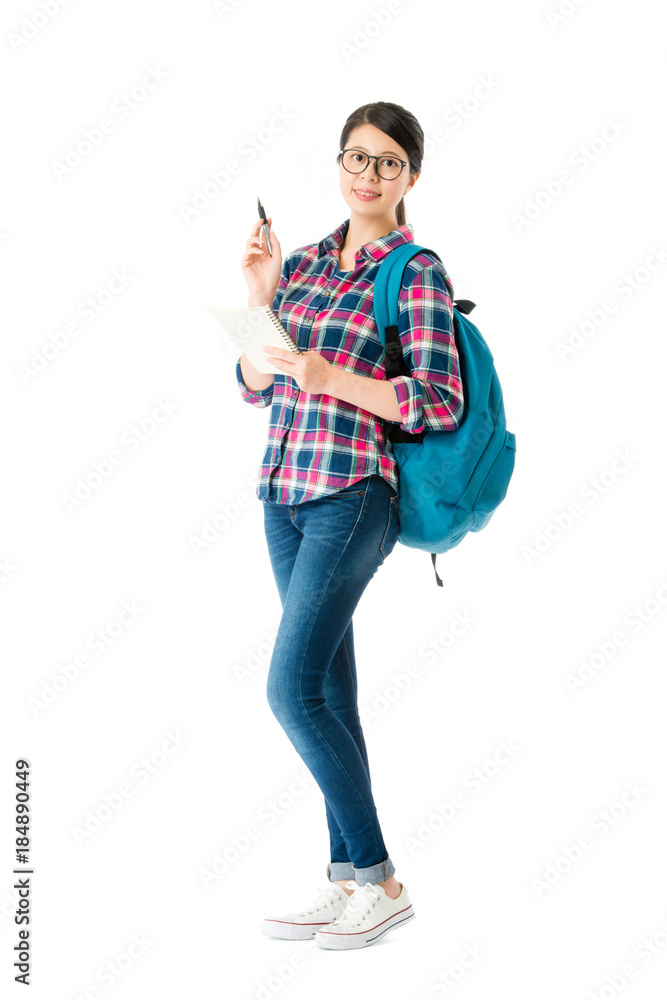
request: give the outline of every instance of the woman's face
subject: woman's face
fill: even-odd
[[[392,180],[387,180],[379,177],[376,171],[376,160],[370,160],[364,170],[358,173],[350,173],[342,166],[342,156],[339,162],[340,182],[340,189],[351,211],[366,219],[385,220],[391,229],[396,227],[396,207],[406,192],[410,190],[419,177],[419,173],[411,176],[409,170],[409,160],[407,152],[389,136],[370,124],[365,124],[353,130],[345,144],[346,149],[354,148],[380,158],[380,167],[382,171],[382,159],[392,156],[407,162],[398,177]],[[372,192],[375,196],[364,198],[360,191]]]

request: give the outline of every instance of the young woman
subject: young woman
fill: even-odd
[[[394,876],[395,870],[385,845],[371,789],[368,758],[358,711],[352,616],[367,585],[396,544],[399,533],[396,463],[386,433],[386,421],[414,434],[425,429],[455,429],[464,411],[460,372],[453,332],[453,286],[442,264],[423,252],[408,262],[399,299],[399,335],[410,374],[386,379],[383,348],[373,314],[373,284],[380,262],[395,247],[414,240],[412,226],[405,221],[404,198],[419,178],[425,138],[416,117],[398,105],[381,101],[358,108],[344,123],[337,160],[341,193],[349,209],[349,218],[320,242],[299,247],[282,262],[280,243],[271,231],[272,257],[263,243],[259,219],[252,228],[241,263],[251,306],[270,304],[303,353],[265,348],[281,375],[262,375],[242,353],[235,371],[243,400],[262,408],[271,404],[268,436],[256,493],[264,503],[265,534],[283,613],[266,681],[270,708],[323,791],[330,838],[327,884],[303,911],[265,919],[261,930],[269,935],[293,939],[313,937],[321,947],[343,949],[366,946],[415,917],[407,890]]]

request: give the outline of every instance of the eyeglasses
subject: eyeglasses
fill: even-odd
[[[388,180],[396,179],[401,173],[407,162],[392,156],[376,157],[354,148],[339,151],[337,159],[342,158],[342,165],[348,172],[356,174],[365,170],[371,159],[375,160],[375,169],[380,178]],[[380,171],[379,159],[382,159],[382,171]]]

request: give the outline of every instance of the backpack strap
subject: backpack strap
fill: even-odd
[[[375,317],[380,338],[385,348],[385,368],[389,379],[401,374],[411,375],[410,370],[403,357],[398,329],[399,307],[399,298],[404,270],[409,260],[419,253],[424,252],[431,254],[442,264],[442,260],[434,250],[410,242],[401,245],[388,253],[382,261],[375,279],[373,297]],[[414,434],[402,430],[391,423],[387,433],[388,440],[393,443],[417,443],[423,440],[427,430]],[[461,299],[453,302],[453,308],[463,314],[469,314],[476,304],[469,300]],[[436,552],[431,554],[437,585],[442,587],[443,583],[436,569]],[[456,311],[453,312],[453,334],[456,334]]]
[[[376,321],[381,341],[385,347],[387,373],[390,378],[398,374],[407,374],[409,371],[398,371],[402,354],[398,332],[399,298],[404,270],[409,260],[423,251],[431,253],[442,263],[437,252],[410,242],[401,245],[388,253],[382,261],[375,279],[373,298]]]
[[[388,379],[402,374],[411,375],[410,370],[403,356],[398,327],[399,309],[399,297],[405,268],[409,260],[423,251],[433,254],[442,263],[439,255],[432,250],[410,242],[396,248],[386,255],[379,268],[374,283],[373,300],[376,323],[381,341],[385,348],[385,367]],[[428,429],[417,434],[405,431],[391,424],[386,435],[391,443],[421,443]],[[431,553],[431,557],[437,584],[442,587],[443,583],[436,569],[436,553]]]
[[[411,242],[401,245],[388,253],[381,263],[374,284],[373,299],[376,323],[381,341],[385,349],[385,367],[388,379],[401,375],[411,375],[410,369],[403,356],[398,327],[399,311],[399,297],[405,267],[410,259],[425,250],[440,260],[439,256],[433,251]],[[405,431],[391,424],[388,430],[388,439],[393,443],[420,443],[428,431],[424,430],[416,434]]]

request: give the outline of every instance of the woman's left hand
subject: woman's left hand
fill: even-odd
[[[286,349],[268,347],[263,348],[268,360],[283,372],[295,379],[301,389],[312,394],[331,394],[332,381],[336,368],[317,351],[309,350],[297,355]]]

